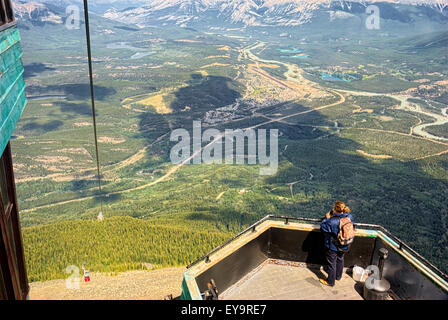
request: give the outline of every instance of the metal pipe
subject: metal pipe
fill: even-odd
[[[379,262],[378,260],[379,277],[380,279],[378,280],[382,280],[383,276],[384,265],[385,261],[388,257],[388,250],[385,248],[381,248],[379,251]]]

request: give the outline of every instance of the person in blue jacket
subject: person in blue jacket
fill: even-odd
[[[339,232],[339,228],[340,218],[349,217],[352,222],[354,222],[353,216],[350,213],[350,209],[343,202],[337,201],[334,206],[333,210],[327,213],[321,224],[321,230],[324,236],[325,254],[326,265],[325,265],[324,269],[328,274],[328,279],[320,279],[321,283],[328,286],[335,286],[335,280],[340,280],[342,276],[344,264],[344,251],[348,251],[348,246],[340,246],[337,242],[337,236]]]

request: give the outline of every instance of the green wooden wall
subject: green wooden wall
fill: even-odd
[[[16,125],[26,105],[25,86],[25,82],[23,76],[24,71],[21,59],[22,55],[19,32],[16,26],[12,27],[0,32],[0,105],[1,109],[0,118],[0,155],[3,154],[5,148],[8,143]]]

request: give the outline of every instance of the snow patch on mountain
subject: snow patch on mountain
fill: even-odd
[[[48,8],[45,4],[38,2],[32,2],[23,3],[19,2],[14,4],[14,10],[15,16],[21,20],[26,20],[34,22],[48,22],[58,24],[63,24],[63,17],[55,13]]]

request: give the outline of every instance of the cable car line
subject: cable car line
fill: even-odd
[[[91,49],[90,30],[88,8],[88,4],[87,0],[84,0],[84,11],[85,21],[86,39],[88,58],[89,74],[91,97],[92,111],[92,115],[94,131],[95,148],[96,156],[97,172],[99,192],[101,213],[100,211],[101,216],[103,212],[103,200],[100,169],[99,153],[97,133],[96,115],[95,106],[94,88],[93,79],[93,75],[92,58]]]

